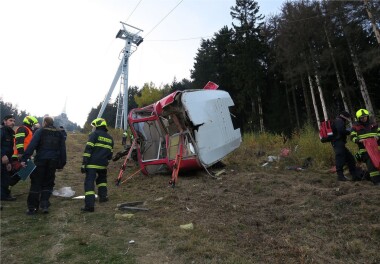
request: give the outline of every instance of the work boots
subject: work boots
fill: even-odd
[[[103,203],[108,201],[109,200],[107,196],[105,197],[99,197],[99,203]]]
[[[81,208],[81,211],[84,212],[94,212],[94,207],[85,207]]]
[[[41,201],[40,204],[41,211],[45,214],[49,213],[49,209],[50,203],[49,201]]]
[[[340,181],[348,181],[349,179],[343,175],[338,175],[337,180]]]
[[[28,208],[26,212],[27,215],[33,215],[37,214],[38,210],[39,209],[33,208]]]

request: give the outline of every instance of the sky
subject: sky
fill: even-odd
[[[153,82],[156,87],[172,83],[175,77],[178,82],[184,78],[190,79],[190,71],[193,67],[194,59],[202,38],[210,38],[224,26],[231,27],[232,21],[229,9],[236,4],[235,0],[33,0],[13,0],[0,2],[0,30],[1,34],[0,49],[0,98],[35,116],[51,115],[56,116],[65,111],[69,120],[83,126],[91,109],[103,101],[108,92],[122,57],[121,52],[125,45],[125,40],[115,38],[118,31],[122,28],[120,20],[142,30],[139,35],[145,39],[129,57],[128,85],[141,88],[146,83]],[[280,7],[285,0],[258,0],[261,14],[266,16],[280,12]],[[120,82],[115,86],[111,101],[115,99],[120,89]],[[133,28],[126,28],[132,32]]]

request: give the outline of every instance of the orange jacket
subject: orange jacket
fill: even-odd
[[[12,157],[14,158],[18,158],[19,153],[20,154],[22,155],[30,143],[33,135],[33,132],[29,126],[25,125],[24,125],[17,128],[14,141],[14,152]]]

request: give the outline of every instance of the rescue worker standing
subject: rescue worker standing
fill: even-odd
[[[1,176],[0,174],[1,182],[1,201],[14,201],[17,199],[11,196],[9,186],[11,170],[12,169],[11,162],[11,158],[13,153],[14,143],[14,137],[15,133],[13,129],[15,123],[15,119],[13,115],[6,115],[3,120],[2,125],[0,130],[1,140]]]
[[[112,137],[107,132],[107,122],[102,118],[97,118],[90,123],[96,129],[90,135],[83,154],[83,160],[81,168],[81,173],[85,173],[86,175],[84,183],[85,199],[85,206],[80,210],[84,212],[94,212],[95,198],[95,188],[94,183],[95,181],[98,189],[99,201],[100,203],[108,201],[107,184],[107,167],[110,159],[112,158],[114,142]]]
[[[346,111],[342,111],[336,118],[333,123],[332,130],[333,128],[333,139],[331,143],[333,147],[335,155],[336,170],[337,176],[337,181],[347,181],[348,179],[343,172],[344,165],[347,164],[353,181],[358,180],[356,173],[356,162],[354,157],[351,152],[347,149],[346,145],[347,141],[347,137],[350,133],[346,128],[346,124],[351,121],[351,115]]]
[[[126,144],[126,142],[128,135],[127,131],[124,131],[122,135],[122,145],[125,146]]]
[[[126,147],[124,148],[127,149],[131,144],[134,138],[132,133],[129,127],[128,128],[128,129],[123,132],[122,137],[122,145]],[[128,141],[129,144],[127,144],[127,139]],[[129,137],[129,141],[128,139]]]
[[[34,135],[22,158],[22,165],[25,166],[25,162],[30,158],[36,149],[36,154],[34,160],[36,167],[30,176],[31,184],[29,194],[27,200],[27,205],[28,207],[27,214],[30,215],[37,213],[39,207],[41,208],[43,213],[48,213],[50,205],[49,199],[52,193],[55,182],[55,175],[56,169],[62,169],[66,163],[66,147],[64,138],[60,130],[53,126],[54,122],[52,117],[46,116],[43,120],[43,127],[37,130]]]
[[[23,120],[23,125],[18,127],[16,131],[15,137],[15,141],[14,150],[12,158],[12,166],[16,171],[21,168],[19,161],[20,161],[25,149],[27,148],[31,141],[33,134],[34,126],[39,123],[38,122],[37,118],[36,118],[32,116],[26,116]],[[16,173],[15,175],[11,177],[10,184],[10,186],[13,186],[19,182],[20,178]]]
[[[365,162],[370,176],[370,178],[374,185],[380,186],[380,171],[374,166],[364,145],[363,140],[370,138],[375,138],[379,141],[379,135],[380,137],[378,126],[376,123],[370,122],[370,118],[369,111],[365,109],[359,109],[356,113],[357,122],[353,125],[353,129],[351,133],[351,137],[352,141],[358,145],[359,149],[357,156],[359,157],[360,161]]]

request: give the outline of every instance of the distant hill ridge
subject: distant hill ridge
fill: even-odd
[[[21,125],[23,120],[25,116],[30,115],[29,113],[24,110],[21,111],[15,106],[11,103],[5,102],[0,97],[0,120],[2,120],[4,116],[11,114],[15,116],[16,123],[16,127],[17,126]],[[57,127],[61,126],[65,128],[66,131],[80,131],[82,128],[74,122],[70,121],[65,113],[61,113],[60,115],[56,116],[54,116],[54,125]],[[38,120],[41,125],[44,117],[39,117],[35,116]]]

